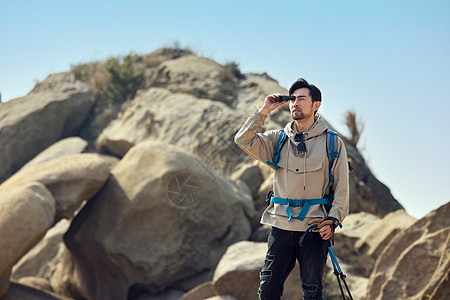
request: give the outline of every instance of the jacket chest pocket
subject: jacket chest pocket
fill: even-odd
[[[292,172],[295,174],[304,174],[313,173],[318,171],[322,169],[323,165],[323,161],[321,160],[310,158],[297,158],[297,157],[294,159],[290,159],[287,165],[285,161],[280,161],[279,166]],[[317,172],[320,173],[322,172]]]

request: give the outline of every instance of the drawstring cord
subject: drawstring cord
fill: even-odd
[[[304,190],[306,190],[306,151],[304,154],[304,167],[303,171],[304,183]]]

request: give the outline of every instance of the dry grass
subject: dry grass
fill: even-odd
[[[355,147],[356,147],[360,139],[362,133],[364,129],[364,125],[362,121],[358,119],[356,113],[353,111],[348,111],[346,115],[345,116],[345,123],[350,133],[350,138],[349,136],[348,141]]]

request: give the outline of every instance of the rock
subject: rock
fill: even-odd
[[[50,192],[55,201],[56,207],[55,223],[62,218],[71,218],[74,212],[84,200],[89,199],[98,192],[109,176],[110,171],[110,167],[115,159],[95,154],[75,154],[77,155],[66,156],[24,169],[12,176],[0,186],[0,195],[6,191],[14,187],[18,187],[29,182],[39,182],[45,186]]]
[[[374,269],[371,275],[366,297],[367,300],[376,299],[447,299],[450,294],[450,287],[448,279],[450,274],[450,217],[450,202],[430,213],[396,236],[384,249],[378,258]]]
[[[0,298],[7,292],[9,284],[9,278],[12,266],[16,264],[24,254],[36,244],[44,235],[47,230],[53,225],[55,213],[55,201],[51,194],[43,184],[35,182],[29,184],[0,192],[1,197],[0,208]]]
[[[335,243],[333,247],[333,250],[341,264],[348,266],[349,276],[358,276],[369,277],[375,263],[375,259],[362,250],[359,252],[355,245],[358,241],[366,237],[371,230],[381,222],[379,217],[369,213],[363,212],[349,214],[344,220],[341,228],[337,228],[335,234]],[[332,268],[331,263],[329,268]]]
[[[205,299],[208,300],[240,300],[232,296],[228,295],[221,295],[219,296],[215,296]]]
[[[24,256],[21,259],[13,268],[11,278],[19,280],[21,278],[35,276],[48,280],[56,267],[56,265],[59,260],[58,254],[61,250],[63,240],[62,237],[69,227],[70,223],[68,219],[61,219],[55,226],[48,230],[43,239],[37,244]]]
[[[267,243],[258,243],[243,241],[244,242],[237,243],[229,247],[217,266],[213,279],[214,283],[214,289],[218,295],[231,295],[240,300],[251,299],[255,299],[257,296],[257,292],[259,284],[259,273],[264,262],[264,258],[267,251]]]
[[[373,227],[378,225],[381,221],[380,220],[381,218],[377,216],[367,212],[360,212],[356,213],[351,213],[346,217],[342,223],[342,228],[336,228],[336,235],[343,235],[357,239],[359,239],[367,235],[371,231]]]
[[[71,73],[62,73],[49,76],[46,80],[40,83],[26,96],[3,103],[0,112],[0,154],[0,183],[19,169],[27,162],[43,150],[60,139],[77,133],[87,116],[93,104],[93,93],[86,84],[75,80]]]
[[[69,155],[82,153],[86,149],[88,142],[78,137],[71,137],[69,138],[63,139],[57,142],[49,147],[39,154],[26,164],[24,165],[22,169],[44,162],[57,158]]]
[[[0,299],[5,300],[72,300],[74,299],[55,294],[51,292],[43,290],[19,283],[20,282],[12,281],[7,293]]]
[[[224,71],[224,67],[212,60],[207,58],[194,55],[189,55],[174,59],[163,62],[156,70],[151,80],[152,86],[160,87],[164,87],[168,89],[172,92],[179,93],[181,92],[195,95],[199,98],[218,99],[224,100],[222,95],[224,92],[224,84],[221,75]]]
[[[371,226],[371,230],[364,235],[356,242],[355,247],[360,253],[365,253],[376,259],[388,243],[398,234],[403,230],[408,228],[418,220],[406,214],[405,210],[398,210],[388,214],[379,221]]]
[[[261,226],[260,220],[263,213],[267,207],[267,203],[266,201],[267,195],[270,190],[273,190],[273,174],[270,174],[261,185],[258,191],[258,195],[256,199],[254,199],[254,203],[256,212],[253,218],[251,223],[253,232],[257,232]],[[258,240],[254,240],[256,241],[260,241],[259,238]]]
[[[217,296],[215,290],[214,291],[214,286],[212,281],[210,281],[201,284],[189,291],[189,292],[185,293],[181,300],[191,300],[206,299],[208,298]]]
[[[48,279],[40,277],[31,276],[27,276],[19,279],[17,282],[24,285],[36,288],[40,290],[52,291],[50,284]]]
[[[214,271],[213,269],[209,269],[202,272],[198,273],[191,277],[187,278],[175,283],[175,284],[170,287],[181,290],[188,291],[194,288],[203,283],[211,281],[213,277]]]
[[[248,116],[235,111],[223,103],[206,99],[199,99],[187,94],[172,94],[166,89],[152,88],[138,94],[128,105],[124,106],[124,112],[103,131],[96,142],[97,149],[101,152],[107,152],[121,157],[134,145],[147,139],[156,140],[171,144],[197,155],[213,169],[223,174],[230,174],[240,167],[242,163],[252,161],[234,142],[234,136]],[[179,108],[181,102],[183,106],[183,114],[174,114],[174,110]],[[174,124],[183,124],[183,126],[174,126]]]
[[[252,232],[250,239],[250,241],[259,242],[267,242],[268,238],[269,235],[271,230],[271,226],[266,225],[262,225]]]
[[[258,192],[258,199],[254,201],[256,201],[256,203],[263,204],[264,204],[265,207],[267,205],[265,203],[267,195],[270,190],[273,190],[273,183],[274,177],[272,173],[269,177],[266,177],[265,181],[261,184],[259,189]]]
[[[72,296],[82,296],[88,299],[124,299],[135,287],[148,289],[152,293],[161,292],[176,282],[212,268],[216,265],[228,245],[248,238],[250,234],[249,218],[253,215],[253,207],[251,197],[240,192],[231,180],[215,174],[195,157],[176,147],[154,141],[147,141],[137,145],[131,149],[112,171],[110,179],[102,190],[84,206],[74,219],[64,239],[71,255],[71,260],[65,259],[59,270],[66,270],[62,280],[56,273],[51,280],[52,288],[60,293],[72,292]],[[66,287],[65,282],[73,282],[72,286]]]
[[[240,180],[244,182],[249,188],[253,198],[258,198],[258,191],[260,187],[264,180],[263,174],[258,166],[249,164],[251,165],[246,165],[242,166],[239,170],[232,174],[230,178],[235,181]]]
[[[258,110],[261,106],[266,96],[275,93],[286,94],[289,92],[280,86],[277,81],[265,74],[258,74],[252,73],[250,74],[246,74],[246,78],[241,81],[239,90],[237,92],[237,98],[233,103],[233,107],[235,107],[237,111],[242,111],[249,115]],[[284,124],[291,120],[290,113],[287,105],[285,104],[275,111],[274,111],[269,115],[265,125],[266,129],[279,129],[284,128]]]
[[[127,296],[129,297],[124,299],[144,300],[180,300],[183,296],[185,292],[181,290],[173,289],[169,289],[169,290],[159,294],[155,295],[145,293],[135,297],[133,297]]]
[[[240,300],[252,299],[256,299],[259,285],[259,274],[263,265],[265,256],[267,251],[267,243],[259,243],[243,241],[238,243],[231,245],[223,256],[218,265],[214,274],[213,285],[216,294],[221,295],[230,295]],[[291,273],[285,283],[284,291],[282,299],[292,299],[302,297],[298,264]]]
[[[366,292],[369,279],[365,277],[360,276],[349,273],[347,270],[343,270],[343,273],[347,276],[346,281],[353,299],[365,299]],[[342,299],[342,295],[336,277],[333,273],[333,269],[332,269],[325,273],[324,274],[324,299]],[[342,288],[347,298],[348,293],[341,279]],[[345,268],[344,264],[340,264],[341,268]],[[330,266],[331,268],[331,261]]]

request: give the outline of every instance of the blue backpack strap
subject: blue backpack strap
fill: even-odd
[[[337,143],[338,137],[337,133],[329,129],[327,129],[327,155],[329,159],[329,175],[330,183],[334,183],[334,178],[332,172],[332,167],[334,163],[334,160],[339,157],[339,152],[336,152],[335,149],[337,147]]]
[[[288,222],[291,220],[292,216],[291,207],[302,207],[301,211],[297,217],[298,220],[303,221],[311,205],[315,205],[324,204],[330,205],[330,200],[326,198],[306,199],[289,199],[285,198],[275,197],[272,196],[270,202],[273,203],[279,204],[286,205],[286,210],[288,218]]]
[[[273,162],[270,162],[267,158],[266,162],[268,165],[273,166],[276,171],[278,168],[278,164],[280,159],[280,155],[281,149],[287,137],[285,132],[284,129],[281,129],[280,131],[281,133],[275,146],[274,147],[274,155]]]

